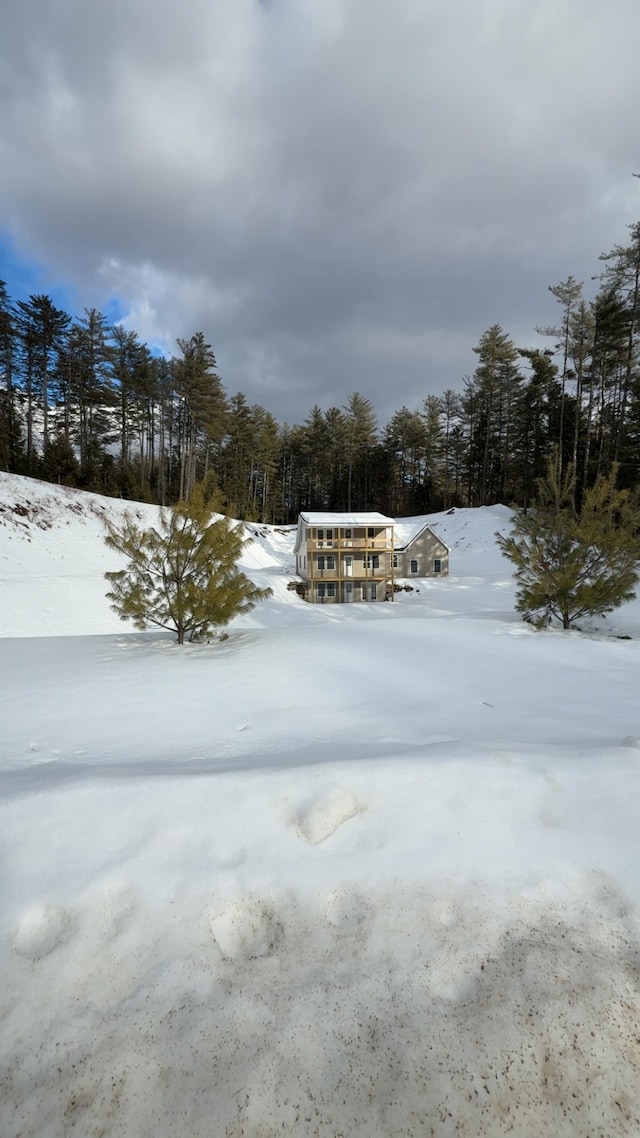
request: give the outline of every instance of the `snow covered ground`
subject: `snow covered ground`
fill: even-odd
[[[1,993],[0,1132],[3,1137],[264,1138],[271,1136],[573,1135],[597,1138],[640,1134],[640,701],[640,602],[580,633],[534,632],[514,614],[511,574],[495,545],[494,530],[509,526],[504,507],[430,517],[452,550],[449,579],[417,582],[393,604],[310,607],[285,588],[293,572],[293,530],[254,526],[242,567],[258,583],[272,586],[273,597],[230,627],[228,641],[178,648],[168,634],[130,632],[109,610],[102,573],[115,562],[102,543],[101,514],[123,511],[125,504],[0,474],[0,701]],[[142,520],[154,518],[153,507],[135,506]]]

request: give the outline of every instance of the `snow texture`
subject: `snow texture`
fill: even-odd
[[[640,1134],[640,870],[637,817],[640,800],[640,605],[634,602],[577,633],[533,632],[513,611],[513,582],[493,536],[510,523],[503,506],[404,520],[434,526],[452,550],[450,578],[420,581],[391,605],[310,606],[286,589],[293,575],[294,527],[248,526],[242,568],[274,596],[231,625],[227,641],[177,648],[170,635],[133,633],[109,611],[102,573],[119,562],[102,544],[102,516],[120,517],[127,504],[0,474],[0,898],[0,1133],[3,1138],[176,1138],[479,1136],[607,1138]],[[132,505],[142,523],[153,523],[154,507]]]

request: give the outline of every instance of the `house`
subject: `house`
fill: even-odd
[[[431,525],[421,521],[414,524],[410,519],[395,524],[395,539],[393,561],[394,576],[403,578],[444,576],[448,575],[450,550]]]
[[[300,514],[294,550],[296,557],[296,572],[303,581],[302,592],[306,600],[313,603],[373,602],[393,599],[394,521],[380,513],[368,512],[309,512]]]

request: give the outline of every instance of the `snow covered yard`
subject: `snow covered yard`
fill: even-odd
[[[458,511],[432,519],[453,551],[451,579],[423,582],[392,605],[307,606],[289,592],[292,534],[256,526],[242,567],[275,595],[230,628],[228,641],[178,649],[166,635],[129,633],[107,609],[102,574],[112,558],[101,544],[100,513],[125,506],[0,474],[0,791],[2,1011],[0,1129],[3,1138],[118,1136],[261,1138],[269,1136],[574,1135],[604,1138],[640,1133],[640,884],[638,821],[640,802],[640,606],[635,602],[584,634],[535,633],[513,613],[513,588],[492,533],[508,523],[505,509]]]

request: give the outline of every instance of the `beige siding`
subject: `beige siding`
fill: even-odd
[[[409,577],[413,576],[422,577],[447,576],[449,571],[449,549],[431,530],[427,529],[416,536],[404,552],[397,552],[398,565],[395,571],[397,577]],[[437,558],[441,561],[441,570],[439,574],[434,573],[434,562]],[[411,573],[411,560],[418,560],[418,573]]]
[[[312,603],[336,603],[384,601],[387,595],[392,596],[391,580],[394,574],[392,566],[393,530],[391,526],[358,527],[332,526],[305,527],[301,535],[296,557],[296,571],[309,588],[305,598]],[[330,559],[333,563],[330,568],[327,563]],[[371,594],[375,585],[375,595]]]

